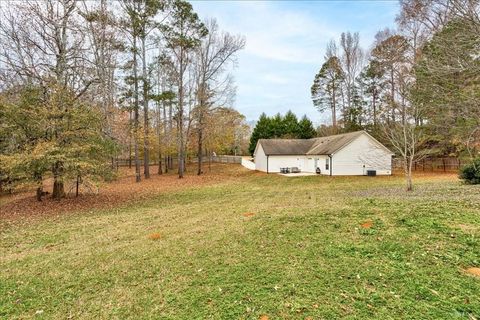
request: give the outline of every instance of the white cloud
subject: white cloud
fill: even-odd
[[[310,86],[323,61],[326,44],[331,39],[338,39],[342,31],[359,31],[361,40],[365,48],[370,44],[376,31],[392,23],[397,4],[393,2],[343,1],[311,1],[193,1],[192,4],[202,19],[216,17],[221,29],[231,33],[244,35],[246,39],[246,47],[239,55],[238,68],[233,72],[238,86],[236,106],[250,120],[257,119],[262,112],[272,115],[278,112],[283,113],[290,109],[299,116],[306,114],[316,123],[329,118],[329,114],[320,115],[311,103]]]
[[[220,25],[230,32],[245,35],[246,41],[245,53],[262,58],[299,63],[314,63],[318,61],[318,52],[323,50],[328,39],[338,36],[338,32],[325,25],[305,12],[282,8],[274,2],[244,1],[228,2],[226,7],[220,2],[213,8],[209,7],[208,15],[218,17]]]

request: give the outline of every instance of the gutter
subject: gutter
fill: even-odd
[[[332,176],[332,169],[333,165],[332,156],[330,153],[328,156],[330,160],[330,167],[329,165],[330,169],[330,176]]]

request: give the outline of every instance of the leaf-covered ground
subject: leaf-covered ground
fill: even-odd
[[[35,190],[30,189],[10,195],[0,196],[0,219],[17,220],[27,218],[36,218],[46,216],[62,215],[82,210],[116,208],[132,202],[139,201],[161,193],[181,190],[187,187],[216,184],[237,178],[248,173],[238,166],[234,167],[222,164],[212,164],[210,171],[208,165],[204,168],[205,174],[200,176],[196,175],[196,168],[192,164],[187,170],[185,179],[179,179],[175,169],[164,175],[153,174],[157,169],[156,165],[150,167],[151,178],[147,180],[142,179],[141,183],[135,183],[135,174],[134,169],[120,168],[118,172],[118,178],[110,183],[90,183],[89,188],[85,188],[80,185],[80,196],[75,198],[75,181],[66,181],[65,188],[68,201],[56,201],[48,195],[39,203],[35,197]],[[51,194],[53,183],[52,179],[46,179],[44,183],[44,190]]]
[[[356,318],[393,319],[480,319],[480,277],[468,274],[467,269],[480,266],[480,187],[461,185],[454,175],[420,176],[416,178],[416,190],[410,194],[404,193],[402,177],[312,177],[291,178],[247,172],[237,167],[223,167],[224,173],[235,173],[229,178],[203,184],[193,184],[152,193],[122,206],[90,210],[40,219],[17,220],[2,224],[0,240],[0,318],[77,319],[312,319]]]

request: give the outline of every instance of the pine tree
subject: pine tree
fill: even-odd
[[[311,90],[312,100],[315,107],[321,112],[331,109],[332,121],[333,128],[337,126],[337,113],[339,108],[342,84],[344,80],[344,75],[341,66],[340,61],[336,56],[332,56],[323,64],[319,72],[315,77]]]
[[[179,166],[178,170],[179,178],[183,178],[185,168],[186,146],[186,133],[184,132],[185,120],[186,88],[187,67],[191,64],[194,51],[200,44],[201,39],[207,35],[208,31],[195,12],[191,4],[183,0],[174,0],[171,6],[170,17],[169,23],[163,27],[163,35],[167,44],[167,48],[171,50],[173,60],[176,86],[178,88],[177,93],[177,111],[175,117],[177,121],[177,134],[178,162]]]
[[[315,137],[316,135],[316,131],[312,124],[311,120],[308,119],[306,115],[304,115],[301,120],[300,120],[298,125],[299,127],[299,132],[297,137],[301,139],[310,139]]]
[[[283,132],[280,137],[289,138],[294,138],[299,136],[300,132],[300,130],[298,120],[296,116],[293,112],[289,110],[285,115],[283,118]]]
[[[250,154],[254,155],[253,154],[255,150],[257,143],[258,139],[267,139],[272,137],[271,122],[271,118],[267,117],[265,113],[262,113],[253,131],[250,139],[249,150]]]

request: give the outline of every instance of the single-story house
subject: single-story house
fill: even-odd
[[[365,131],[347,133],[310,139],[260,139],[257,143],[254,153],[255,168],[260,171],[271,173],[281,172],[281,168],[290,168],[295,167],[304,172],[319,173],[323,175],[366,175],[368,170],[375,170],[377,175],[390,175],[392,171],[392,159],[393,153],[386,147]]]

